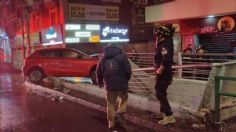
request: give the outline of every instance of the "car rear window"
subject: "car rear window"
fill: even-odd
[[[68,50],[62,50],[61,52],[61,56],[65,58],[75,58],[82,59],[83,57],[84,56],[80,53],[74,52],[76,51]]]
[[[53,50],[44,50],[46,51],[42,51],[38,54],[40,54],[40,56],[47,57],[59,57],[59,51]]]

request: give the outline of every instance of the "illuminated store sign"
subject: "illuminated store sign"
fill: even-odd
[[[81,25],[77,24],[68,24],[66,25],[65,26],[65,30],[80,30],[81,29]]]
[[[61,44],[63,43],[62,38],[60,25],[54,25],[56,26],[52,26],[46,29],[44,29],[41,31],[42,37],[42,44],[45,45],[50,45]]]
[[[65,42],[68,43],[96,43],[100,41],[100,34],[99,36],[100,30],[100,25],[96,24],[66,24],[65,27]]]
[[[110,42],[129,42],[129,33],[128,26],[120,25],[108,25],[90,24],[66,24],[65,27],[65,42],[68,43],[92,43],[105,42],[103,43]]]
[[[104,25],[103,27],[102,25],[101,32],[101,38],[100,42],[129,42],[129,38],[128,27],[123,25]]]
[[[52,39],[57,38],[57,33],[55,32],[52,34],[46,34],[46,38],[48,39]]]
[[[84,37],[91,37],[91,32],[75,32],[75,37],[79,37],[77,38]]]
[[[80,38],[65,38],[65,42],[68,43],[76,43],[80,42]]]
[[[87,24],[86,26],[85,24],[85,29],[88,30],[100,30],[100,25],[91,24]]]

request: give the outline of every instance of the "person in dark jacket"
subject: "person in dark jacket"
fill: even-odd
[[[172,83],[172,74],[173,54],[174,51],[173,46],[173,40],[172,35],[173,37],[173,32],[171,27],[163,26],[159,26],[161,27],[158,27],[154,33],[155,33],[156,43],[156,53],[154,57],[154,64],[156,76],[156,86],[155,84],[156,96],[160,102],[160,111],[163,116],[162,120],[158,122],[158,124],[163,125],[165,125],[176,122],[174,117],[172,116],[173,114],[169,102],[167,98],[167,90],[168,86]]]
[[[122,116],[126,112],[128,97],[128,83],[131,77],[131,66],[129,62],[127,57],[123,54],[121,49],[115,46],[110,45],[106,47],[103,51],[103,53],[97,66],[96,74],[97,76],[97,82],[99,87],[103,87],[103,84],[106,90],[107,112],[108,127],[111,129],[115,129],[115,123],[116,113],[117,113],[117,116]],[[115,107],[116,105],[117,97],[119,97],[120,98],[117,112],[116,112]]]

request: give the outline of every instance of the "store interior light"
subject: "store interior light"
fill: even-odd
[[[214,18],[216,16],[212,15],[209,15],[208,18]]]

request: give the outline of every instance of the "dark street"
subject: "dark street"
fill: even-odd
[[[103,132],[109,131],[107,128],[107,124],[106,117],[105,113],[100,112],[75,103],[69,102],[63,99],[63,102],[57,101],[53,101],[48,97],[43,97],[27,93],[24,86],[24,80],[22,76],[20,71],[17,71],[11,68],[12,65],[0,63],[0,82],[1,86],[0,91],[0,132],[79,132],[94,132],[98,131]],[[121,126],[121,131],[136,132],[148,130],[145,128],[140,127],[133,124],[126,123],[125,128]]]

